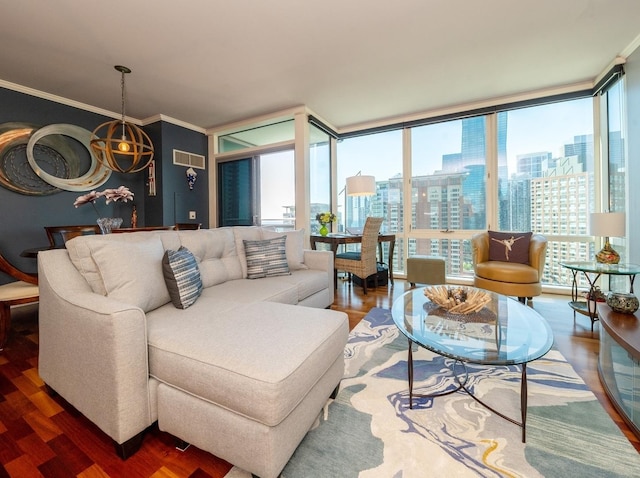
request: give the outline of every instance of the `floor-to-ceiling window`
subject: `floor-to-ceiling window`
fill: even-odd
[[[219,226],[244,226],[253,225],[255,216],[254,209],[254,175],[253,158],[244,158],[236,160],[218,163],[217,170],[218,217],[217,222]]]
[[[600,166],[595,149],[593,122],[593,98],[583,92],[569,100],[529,102],[459,116],[449,115],[390,126],[382,132],[379,128],[336,136],[337,158],[331,158],[332,144],[326,132],[310,125],[309,146],[309,232],[314,233],[316,211],[332,210],[339,216],[332,232],[359,232],[368,214],[385,217],[381,231],[397,235],[394,271],[403,274],[406,256],[414,254],[438,255],[446,258],[448,280],[469,281],[472,276],[470,238],[473,233],[484,230],[529,230],[546,235],[549,243],[543,284],[569,286],[573,276],[559,264],[564,261],[592,259],[595,243],[588,231],[588,215],[595,210],[602,192],[599,186]],[[608,122],[607,156],[601,162],[609,167],[608,185],[612,211],[624,207],[624,168],[619,157],[624,148],[624,133],[619,126],[622,122],[623,89],[614,86],[606,93]],[[357,175],[375,176],[376,190],[372,196],[347,196],[346,178]],[[269,218],[296,216],[293,199],[281,198],[277,200],[280,212]],[[267,184],[275,191],[285,176],[281,169],[285,162],[272,167],[277,174]],[[253,181],[259,198],[266,172],[260,171]],[[247,136],[241,139],[251,149]],[[336,163],[336,171],[331,174],[331,165]]]
[[[309,167],[310,175],[309,187],[310,209],[310,218],[309,230],[311,234],[317,234],[320,226],[315,219],[317,213],[332,211],[331,196],[331,161],[330,140],[329,135],[313,125],[310,125]]]
[[[258,225],[272,228],[276,230],[286,230],[295,228],[295,171],[293,150],[285,150],[229,161],[218,163],[218,192],[219,226],[250,225]]]
[[[338,220],[342,232],[356,232],[361,231],[367,216],[371,215],[385,218],[380,231],[400,235],[403,231],[402,134],[401,130],[384,132],[349,138],[339,141],[337,146]],[[359,175],[375,176],[376,194],[372,196],[348,196],[346,189],[346,177]],[[404,272],[404,252],[401,241],[397,241],[394,255],[394,271]],[[388,244],[384,245],[385,260],[388,253]]]
[[[258,159],[260,172],[258,188],[259,194],[258,203],[259,218],[258,225],[272,228],[279,231],[295,229],[295,163],[293,150],[286,150],[277,152],[260,155]]]
[[[601,112],[604,116],[602,123],[603,148],[602,170],[605,175],[603,194],[602,207],[605,211],[614,212],[626,212],[627,192],[627,175],[624,117],[624,77],[620,77],[601,93],[600,98]],[[611,237],[610,241],[613,248],[620,254],[621,262],[629,262],[626,237]],[[627,280],[623,277],[608,276],[610,290],[624,290],[628,288]]]
[[[571,272],[559,264],[568,261],[587,260],[593,257],[593,239],[589,236],[588,223],[589,214],[594,208],[594,151],[593,128],[593,99],[589,97],[517,109],[498,113],[497,119],[498,157],[498,222],[502,230],[531,231],[545,235],[548,240],[545,269],[543,283],[558,285],[570,285],[572,278]],[[501,164],[500,155],[504,155],[505,164]]]
[[[470,279],[473,273],[469,238],[474,232],[488,229],[538,232],[547,236],[549,243],[544,284],[570,286],[572,275],[559,265],[562,261],[590,259],[593,252],[593,238],[588,235],[588,213],[593,210],[594,192],[593,98],[587,96],[582,98],[537,105],[415,126],[404,130],[408,141],[404,143],[401,129],[346,139],[338,144],[338,162],[339,182],[348,175],[371,174],[376,175],[377,193],[369,209],[373,214],[385,216],[386,231],[397,233],[403,251],[393,268],[402,272],[404,257],[414,254],[436,255],[446,258],[448,278]],[[345,227],[353,225],[356,208],[339,195]],[[402,144],[410,144],[410,151],[403,150]]]
[[[487,174],[486,149],[486,116],[476,117],[442,122],[411,128],[411,236],[408,241],[408,257],[415,254],[436,256],[445,258],[448,276],[470,276],[472,272],[471,254],[468,240],[453,236],[458,231],[471,231],[487,229],[487,191],[485,178]]]

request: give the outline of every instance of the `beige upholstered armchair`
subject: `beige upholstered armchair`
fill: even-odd
[[[541,294],[541,282],[545,261],[547,240],[544,236],[537,234],[526,235],[515,233],[503,233],[504,238],[490,237],[489,231],[473,235],[471,240],[474,271],[474,286],[508,296],[515,296],[523,303]],[[519,261],[514,246],[520,241],[520,247],[526,244],[525,238],[529,238],[528,252],[525,245],[524,254]],[[498,253],[505,255],[499,260],[489,260]],[[491,244],[499,249],[490,256]],[[495,235],[501,233],[491,233]]]
[[[367,294],[367,277],[375,275],[374,285],[377,287],[377,256],[378,236],[381,225],[384,219],[380,217],[367,217],[364,228],[362,238],[361,247],[359,252],[349,252],[337,254],[335,260],[334,267],[336,271],[344,271],[357,276],[362,279],[363,290],[365,295]]]

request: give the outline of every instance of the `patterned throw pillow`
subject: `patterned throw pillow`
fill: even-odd
[[[247,264],[247,278],[254,279],[282,275],[289,275],[290,273],[286,255],[286,236],[265,240],[252,241],[244,240],[244,245]]]
[[[529,264],[529,249],[532,232],[525,233],[488,231],[489,237],[489,261],[499,261],[525,264]]]
[[[176,308],[185,309],[194,304],[202,292],[202,283],[200,274],[196,259],[190,251],[184,247],[180,247],[179,251],[169,250],[165,251],[162,262],[163,273],[171,301]]]

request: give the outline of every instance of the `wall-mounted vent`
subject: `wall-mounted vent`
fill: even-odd
[[[187,167],[191,167],[201,169],[206,169],[205,156],[182,151],[173,149],[173,164]]]

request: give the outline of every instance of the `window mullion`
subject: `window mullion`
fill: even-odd
[[[485,185],[486,189],[486,210],[487,228],[494,230],[499,230],[498,205],[498,159],[497,136],[497,114],[495,113],[486,116],[486,170],[485,175],[486,181]]]

